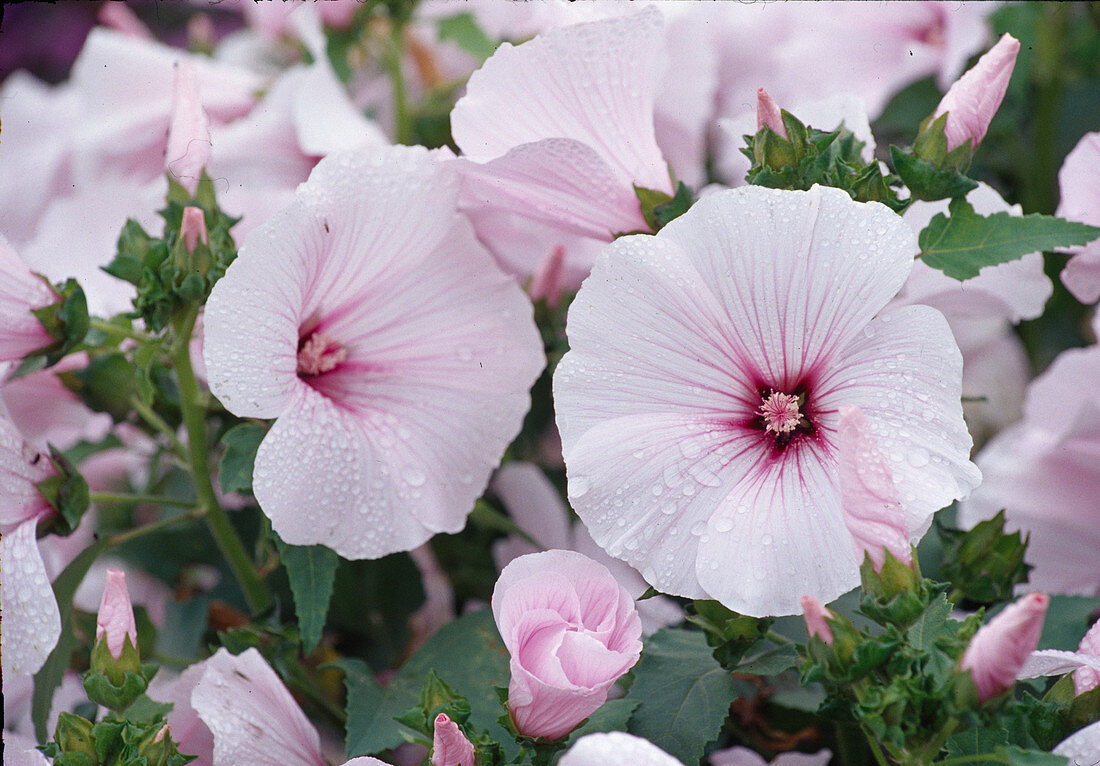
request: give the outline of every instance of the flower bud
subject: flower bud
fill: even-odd
[[[641,649],[641,624],[633,601],[605,566],[573,551],[552,550],[514,558],[501,572],[492,597],[493,614],[504,643],[511,655],[508,709],[518,732],[526,736],[560,740],[606,701],[611,685],[637,662]]]
[[[565,261],[565,247],[558,245],[552,249],[540,265],[532,280],[529,290],[532,301],[544,299],[549,307],[553,308],[559,303],[562,294],[563,276]]]
[[[180,236],[188,253],[193,253],[198,243],[208,244],[208,237],[203,210],[189,205],[183,211],[180,232]]]
[[[1030,593],[1004,609],[975,634],[961,660],[960,669],[971,673],[980,701],[984,702],[1005,692],[1013,686],[1018,673],[1038,643],[1049,598],[1046,594]]]
[[[827,609],[815,598],[809,595],[804,595],[799,599],[802,607],[808,632],[811,636],[818,636],[828,645],[833,645],[833,633],[826,622],[826,618],[833,618],[832,613]]]
[[[774,100],[763,87],[757,90],[757,131],[766,126],[785,139],[789,137],[783,123],[780,109]]]
[[[179,761],[177,744],[171,739],[169,725],[166,723],[156,728],[152,728],[143,735],[137,745],[137,753],[139,757],[144,757],[147,766],[168,766]]]
[[[136,647],[137,641],[136,624],[124,572],[116,569],[107,569],[107,580],[97,618],[96,641],[105,640],[111,657],[117,661],[121,658],[126,639],[129,638],[131,645]]]
[[[432,752],[430,760],[431,766],[474,766],[475,756],[475,751],[473,746],[460,729],[457,724],[444,713],[439,713],[434,722]]]
[[[976,64],[953,84],[941,101],[931,118],[930,123],[935,123],[938,118],[946,114],[947,118],[943,128],[946,139],[946,151],[950,152],[971,140],[971,150],[980,143],[1004,97],[1021,43],[1006,33]]]
[[[209,129],[209,119],[201,103],[194,64],[185,61],[177,64],[173,97],[173,109],[165,157],[165,166],[168,173],[191,193],[195,193],[203,168],[210,162],[211,144]]]
[[[91,763],[98,763],[95,746],[95,738],[92,732],[93,724],[81,716],[67,712],[61,712],[58,719],[54,735],[54,741],[62,753],[81,753],[91,756]]]

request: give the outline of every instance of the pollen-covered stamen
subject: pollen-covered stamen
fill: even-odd
[[[341,342],[322,333],[315,333],[300,341],[297,360],[297,371],[300,376],[315,376],[332,370],[347,358],[347,351]]]
[[[778,436],[792,433],[799,426],[803,419],[800,409],[798,396],[774,391],[764,400],[757,413],[762,419],[766,431],[773,432]]]

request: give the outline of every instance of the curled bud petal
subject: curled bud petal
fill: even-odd
[[[192,206],[184,207],[181,224],[180,234],[188,253],[193,252],[200,241],[204,244],[208,244],[208,237],[203,210]]]
[[[456,723],[449,718],[445,713],[440,713],[435,717],[431,760],[431,766],[474,766],[475,756],[474,747],[461,731]]]
[[[1008,606],[975,634],[962,658],[960,669],[970,671],[980,700],[984,702],[1001,694],[1013,686],[1018,673],[1038,643],[1049,598],[1046,594],[1030,593]]]
[[[1006,33],[977,63],[953,84],[939,104],[932,117],[933,121],[944,114],[948,115],[944,129],[948,152],[972,139],[974,147],[982,140],[1005,94],[1021,43]]]
[[[565,248],[559,244],[551,250],[542,262],[534,276],[530,286],[530,294],[533,301],[544,299],[550,307],[556,306],[560,300],[562,292],[562,286],[565,258]]]
[[[875,572],[882,572],[886,549],[899,561],[911,566],[911,553],[907,526],[898,493],[889,469],[867,427],[865,416],[858,407],[843,405],[840,409],[839,436],[839,470],[841,501],[844,521],[851,535],[858,559],[862,561],[864,553],[870,556]]]
[[[128,635],[133,646],[137,646],[136,624],[124,572],[116,569],[107,569],[107,580],[97,618],[96,641],[104,639],[110,654],[116,660],[120,659]]]
[[[789,138],[783,122],[780,109],[774,100],[763,87],[757,90],[757,131],[766,126],[784,138]]]
[[[194,194],[203,168],[209,163],[211,151],[211,142],[209,128],[209,119],[201,103],[194,65],[188,61],[182,61],[176,67],[172,115],[165,158],[167,172],[189,191]]]
[[[815,598],[809,595],[803,595],[800,599],[800,603],[803,610],[808,632],[812,636],[816,635],[829,645],[833,645],[833,633],[826,622],[826,618],[832,618],[832,613],[827,609]]]
[[[125,3],[117,2],[109,2],[102,5],[98,14],[98,19],[101,24],[131,37],[140,39],[153,40],[153,35],[149,29]]]

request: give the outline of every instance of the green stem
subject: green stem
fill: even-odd
[[[188,512],[170,517],[139,527],[107,537],[106,547],[114,547],[120,545],[142,536],[160,531],[183,522],[201,519],[205,513],[202,508],[196,508]]]
[[[774,643],[782,645],[793,643],[791,640],[771,630],[768,630],[765,635],[766,638]]]
[[[145,422],[168,439],[174,452],[183,459],[187,459],[187,452],[174,431],[155,411],[135,395],[131,398],[130,403],[134,409]]]
[[[91,503],[146,503],[177,507],[194,507],[193,501],[154,495],[118,493],[91,493]]]
[[[90,328],[112,336],[132,339],[141,342],[145,342],[152,340],[151,336],[136,330],[129,329],[105,320],[92,317],[89,324]]]
[[[403,24],[394,22],[384,56],[384,62],[392,84],[394,105],[395,143],[409,145],[413,143],[411,115],[409,111],[407,93],[402,67],[404,32]]]
[[[873,735],[865,731],[868,743],[877,763],[881,766],[890,766],[889,760],[886,757]]]
[[[1065,47],[1067,8],[1060,8],[1058,3],[1044,5],[1037,27],[1034,73],[1034,99],[1031,114],[1034,121],[1034,133],[1029,145],[1030,168],[1021,196],[1026,212],[1053,213],[1057,199],[1057,183],[1056,172],[1061,158],[1058,154],[1057,129],[1057,116],[1061,113],[1060,106],[1065,75]]]
[[[205,404],[192,367],[189,343],[199,309],[196,305],[174,325],[176,330],[174,361],[178,382],[182,415],[187,434],[189,463],[200,505],[211,533],[239,583],[252,613],[261,612],[272,603],[271,597],[226,513],[219,503],[211,481],[210,464],[206,443]]]
[[[958,719],[952,719],[944,726],[936,736],[923,749],[923,753],[928,757],[929,761],[934,760],[939,754],[949,736],[955,731],[959,724]]]
[[[541,550],[546,548],[520,527],[510,518],[492,506],[480,499],[475,504],[469,518],[474,523],[479,526],[517,536]]]

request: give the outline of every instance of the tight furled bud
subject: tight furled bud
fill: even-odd
[[[1018,673],[1038,644],[1049,599],[1046,594],[1030,593],[1007,607],[993,618],[975,634],[961,660],[960,669],[971,673],[980,701],[984,702],[1002,694],[1014,685]]]
[[[187,206],[183,211],[180,232],[180,236],[188,253],[193,253],[198,243],[208,244],[208,237],[203,209],[191,206]]]
[[[933,123],[945,113],[947,118],[943,128],[949,152],[971,140],[975,148],[984,137],[991,121],[1002,101],[1014,68],[1020,42],[1006,33],[977,63],[954,83],[942,99],[929,122]]]
[[[827,609],[813,596],[804,595],[799,599],[803,611],[808,632],[812,636],[817,636],[830,646],[833,644],[833,634],[825,619],[833,617],[832,613]]]
[[[439,713],[434,720],[432,751],[430,761],[431,766],[474,766],[475,758],[475,751],[473,746],[460,729],[457,724],[444,713]]]
[[[107,578],[97,619],[96,641],[105,640],[111,657],[117,660],[121,658],[126,638],[129,637],[132,645],[136,647],[137,643],[136,623],[124,572],[116,569],[108,569]]]
[[[757,131],[766,126],[784,138],[789,138],[783,122],[780,108],[764,88],[760,88],[757,92]]]

